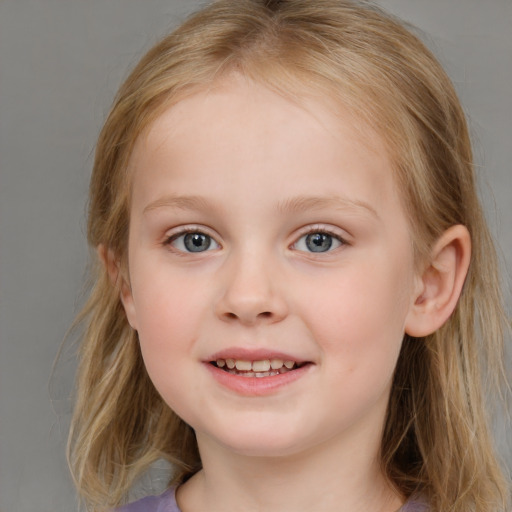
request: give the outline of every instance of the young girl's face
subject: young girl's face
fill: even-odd
[[[196,430],[199,445],[249,455],[289,455],[321,447],[348,445],[374,453],[378,447],[394,369],[417,289],[410,232],[392,176],[392,169],[381,139],[368,128],[358,127],[344,110],[308,98],[296,104],[260,85],[232,77],[213,89],[190,96],[163,113],[137,143],[131,161],[133,184],[129,238],[129,282],[121,294],[130,323],[138,331],[143,357],[152,381],[168,405]]]

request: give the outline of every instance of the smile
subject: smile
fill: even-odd
[[[231,374],[251,378],[258,378],[275,376],[289,372],[302,366],[291,360],[273,359],[257,360],[253,361],[227,358],[228,359],[219,359],[211,362],[212,365]]]

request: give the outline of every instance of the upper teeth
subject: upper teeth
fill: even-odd
[[[290,369],[295,365],[295,361],[288,360],[286,361],[279,359],[270,359],[253,361],[243,360],[238,360],[227,358],[229,359],[217,359],[216,363],[218,367],[222,368],[226,366],[230,369],[236,369],[240,371],[267,372],[271,369],[278,370],[284,366],[285,368]]]

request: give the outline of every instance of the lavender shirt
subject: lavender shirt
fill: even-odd
[[[124,506],[116,510],[116,512],[180,512],[175,499],[175,489],[170,489],[159,496],[149,496],[130,504]]]
[[[171,489],[159,496],[152,496],[146,497],[140,500],[117,509],[117,512],[181,512],[176,502],[174,489]],[[411,500],[404,504],[398,512],[428,512],[428,508],[423,502]]]

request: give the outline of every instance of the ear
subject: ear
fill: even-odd
[[[119,260],[111,249],[107,248],[103,243],[97,246],[97,253],[107,272],[113,286],[119,290],[120,298],[124,308],[128,321],[133,329],[137,329],[135,320],[136,318],[132,292],[128,277],[124,275],[121,269],[121,264]]]
[[[414,300],[406,320],[405,332],[414,337],[422,337],[433,333],[445,323],[453,312],[457,304],[468,271],[471,254],[471,242],[470,235],[466,227],[462,225],[455,225],[444,232],[434,245],[428,265],[418,279],[418,285]]]

